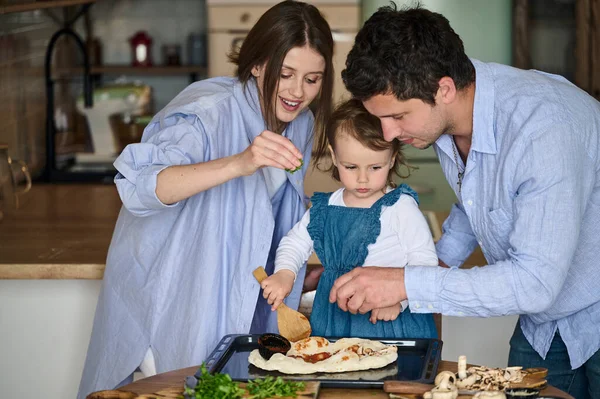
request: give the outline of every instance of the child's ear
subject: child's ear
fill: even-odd
[[[389,167],[390,171],[393,167],[397,156],[397,152],[393,153],[390,161]]]
[[[331,145],[328,145],[328,149],[330,153],[332,160],[333,165],[337,167],[337,162],[334,151]]]

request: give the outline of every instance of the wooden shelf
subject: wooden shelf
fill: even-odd
[[[4,14],[22,12],[31,11],[40,9],[44,9],[80,5],[87,4],[96,2],[96,0],[48,0],[42,1],[38,0],[24,3],[13,4],[9,5],[0,5],[0,15]]]
[[[206,67],[198,66],[162,66],[140,67],[135,67],[127,65],[104,65],[106,66],[92,67],[91,70],[91,74],[106,74],[113,75],[117,74],[140,75],[176,75],[199,74],[204,74],[206,71]]]
[[[208,68],[201,66],[163,66],[141,67],[135,67],[128,65],[106,65],[102,66],[95,66],[91,67],[91,75],[132,75],[155,76],[170,76],[193,75],[205,75]],[[82,73],[82,67],[76,67],[74,68],[59,68],[52,74],[57,78],[68,78],[74,76],[80,76]]]

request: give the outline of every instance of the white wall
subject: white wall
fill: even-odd
[[[93,318],[101,284],[101,280],[0,280],[0,396],[4,398],[24,398],[43,397],[49,399],[63,399],[76,397],[92,327]]]

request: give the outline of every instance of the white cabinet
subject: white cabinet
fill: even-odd
[[[208,61],[208,77],[233,75],[236,66],[228,61],[227,55],[233,49],[240,46],[248,32],[264,12],[278,1],[261,1],[249,2],[241,0],[237,1],[220,1],[208,2],[208,28],[209,32]],[[335,44],[333,61],[335,72],[335,76],[333,97],[336,102],[347,96],[341,77],[341,72],[344,68],[346,57],[352,46],[359,27],[361,16],[361,8],[357,1],[327,1],[325,5],[318,1],[309,1],[317,6],[328,22],[332,30]]]

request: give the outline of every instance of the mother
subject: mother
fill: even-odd
[[[322,135],[323,123],[329,115],[333,80],[333,40],[329,26],[315,7],[301,2],[282,2],[269,9],[250,31],[239,51],[229,55],[237,67],[237,78],[216,78],[194,83],[184,90],[155,116],[144,132],[141,143],[129,145],[114,163],[118,173],[115,180],[123,205],[119,215],[110,247],[92,335],[78,397],[83,398],[92,391],[117,387],[129,382],[139,365],[146,375],[201,364],[224,334],[277,331],[275,314],[265,300],[259,297],[260,286],[252,277],[251,270],[262,265],[272,272],[275,250],[281,238],[302,216],[306,208],[303,179],[311,154],[313,134]],[[301,273],[287,301],[290,306],[298,307],[303,277]],[[307,107],[318,95],[316,118]],[[305,160],[302,168],[294,174],[287,172],[301,165],[300,159]]]

